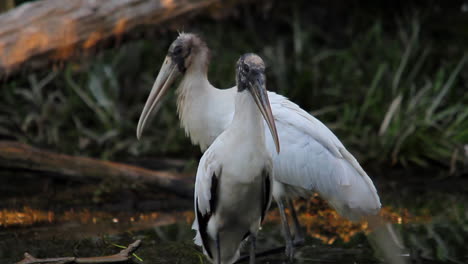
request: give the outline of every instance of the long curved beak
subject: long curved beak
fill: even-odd
[[[263,73],[259,73],[255,78],[253,82],[250,86],[251,91],[254,99],[264,118],[268,126],[274,141],[276,148],[277,153],[281,152],[280,151],[280,146],[279,139],[275,123],[270,104],[267,92],[265,85],[265,77]]]
[[[170,86],[174,81],[179,74],[176,63],[174,63],[170,57],[166,56],[165,60],[153,85],[152,89],[141,114],[139,120],[137,128],[137,138],[140,139],[141,135],[146,123],[149,116],[163,96],[165,95],[167,91]]]

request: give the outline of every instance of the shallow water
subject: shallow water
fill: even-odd
[[[24,252],[28,252],[37,257],[79,256],[84,257],[118,253],[120,249],[115,245],[127,245],[139,238],[144,243],[136,253],[146,263],[208,263],[191,240],[193,236],[190,226],[193,216],[191,202],[177,199],[157,192],[120,185],[71,183],[59,180],[37,180],[24,187],[24,179],[16,181],[10,178],[9,182],[3,182],[0,197],[0,263],[12,263],[21,260]],[[467,195],[463,186],[452,186],[446,181],[429,183],[423,181],[409,183],[400,181],[378,180],[377,184],[383,203],[382,218],[389,222],[400,235],[406,247],[400,259],[417,263],[468,263],[468,247],[464,244],[468,239],[468,213],[466,209]],[[380,237],[371,231],[367,222],[352,223],[340,217],[316,196],[307,201],[299,201],[295,204],[300,213],[299,217],[307,235],[306,245],[296,251],[296,263],[383,263],[383,256],[380,252],[391,240],[388,236]],[[283,245],[277,209],[272,208],[260,233],[258,244],[259,251]],[[275,254],[258,259],[257,263],[284,263],[283,254]]]

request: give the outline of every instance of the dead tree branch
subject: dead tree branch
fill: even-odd
[[[96,257],[79,258],[75,257],[70,257],[50,258],[40,259],[36,258],[28,253],[24,254],[25,258],[15,264],[70,264],[74,263],[78,264],[83,263],[117,263],[126,262],[130,260],[134,252],[139,248],[141,244],[141,240],[137,240],[131,244],[126,248],[122,250],[118,253],[113,255]]]
[[[192,198],[193,194],[193,183],[187,181],[183,175],[166,171],[154,171],[135,166],[119,163],[99,160],[91,158],[60,154],[38,149],[22,143],[10,141],[0,141],[0,167],[15,169],[23,169],[58,174],[77,179],[98,179],[111,178],[116,179],[120,178],[155,186],[176,194],[182,197]]]

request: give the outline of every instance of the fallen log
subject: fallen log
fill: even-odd
[[[0,141],[0,167],[11,169],[22,169],[62,175],[80,180],[87,179],[103,179],[107,178],[120,179],[125,179],[136,182],[161,188],[182,197],[189,198],[193,198],[193,183],[189,181],[181,174],[165,171],[154,171],[135,166],[108,161],[104,161],[86,157],[73,156],[55,153],[48,151],[38,149],[22,143],[11,141]]]
[[[64,1],[60,0],[42,0],[23,4],[5,13],[0,16],[0,77],[10,74],[21,68],[38,68],[43,67],[51,62],[62,61],[77,55],[92,48],[103,41],[112,37],[118,40],[125,34],[142,25],[161,25],[168,21],[183,20],[207,10],[225,10],[240,0],[221,1],[217,0],[109,0],[105,1],[85,0]]]

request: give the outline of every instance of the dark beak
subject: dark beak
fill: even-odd
[[[249,87],[254,99],[266,122],[272,135],[276,148],[278,154],[280,151],[280,147],[279,140],[275,123],[270,104],[267,92],[265,85],[265,77],[263,73],[255,73],[255,74],[249,83]]]
[[[148,118],[151,113],[155,108],[158,103],[166,93],[171,84],[172,84],[178,75],[180,74],[177,68],[177,64],[168,56],[167,56],[161,68],[147,100],[140,116],[137,128],[137,138],[140,139],[141,135],[146,123]]]

